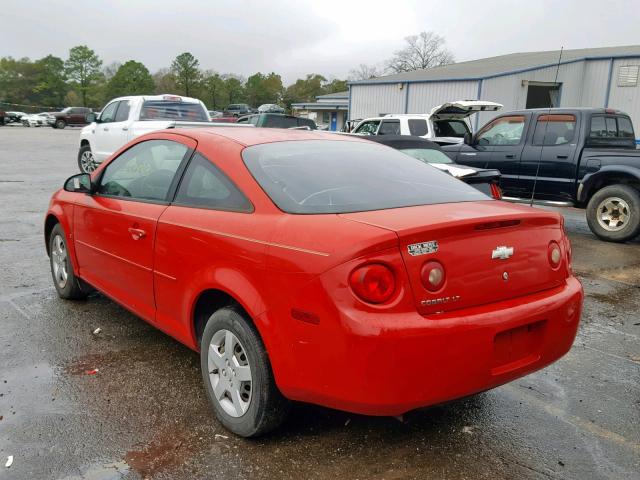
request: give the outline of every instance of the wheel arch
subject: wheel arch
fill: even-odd
[[[585,206],[596,192],[605,187],[618,184],[628,185],[640,190],[640,169],[632,167],[619,166],[611,169],[605,168],[591,174],[585,176],[581,183],[577,200],[580,205]]]
[[[60,221],[57,216],[51,213],[48,213],[45,220],[44,230],[45,244],[46,251],[48,256],[50,255],[50,241],[51,233],[53,229],[56,225],[60,223]]]
[[[82,138],[80,141],[80,148],[87,146],[91,147],[89,140],[85,138]]]

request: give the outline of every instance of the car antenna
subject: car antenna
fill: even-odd
[[[534,198],[542,157],[545,144],[548,127],[550,122],[551,106],[549,106],[547,117],[547,121],[545,123],[544,133],[542,143],[541,149],[536,169],[536,174],[534,180],[530,202],[530,206],[533,206]],[[556,68],[554,83],[557,87],[557,82],[563,51],[563,45],[560,50],[559,56]],[[535,128],[534,130],[534,136],[535,134]]]

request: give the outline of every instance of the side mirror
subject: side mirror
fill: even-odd
[[[88,123],[92,123],[97,122],[97,116],[95,113],[91,112],[85,114],[85,121]]]
[[[64,186],[64,190],[69,192],[86,193],[93,193],[93,188],[90,175],[87,173],[81,173],[70,177],[65,181]]]
[[[469,132],[465,133],[463,142],[468,145],[471,146],[475,144],[475,135]]]

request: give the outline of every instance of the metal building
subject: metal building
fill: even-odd
[[[370,117],[390,113],[428,113],[432,107],[448,101],[464,99],[477,99],[493,101],[505,105],[502,111],[542,107],[608,107],[622,110],[631,115],[638,138],[640,135],[640,98],[639,73],[640,69],[640,45],[629,46],[568,50],[563,50],[561,60],[559,51],[516,53],[370,79],[361,81],[349,82],[349,119]],[[500,112],[483,112],[474,118],[474,129],[482,125]]]

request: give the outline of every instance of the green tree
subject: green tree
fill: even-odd
[[[226,98],[228,98],[225,82],[219,74],[212,71],[206,72],[202,82],[203,93],[202,98],[206,99],[206,103],[208,103],[213,110],[221,109],[225,106]]]
[[[70,49],[69,57],[65,63],[65,70],[69,79],[76,84],[77,89],[80,93],[82,100],[83,106],[87,106],[87,100],[92,87],[95,87],[103,78],[101,71],[102,62],[93,50],[84,45],[80,45]]]
[[[177,87],[176,78],[174,74],[168,69],[164,68],[159,70],[153,75],[153,79],[155,86],[155,94],[173,93],[177,93]]]
[[[223,77],[228,100],[228,104],[234,103],[238,103],[244,101],[244,90],[243,85],[242,78],[232,74],[225,74]]]
[[[325,94],[329,94],[339,92],[348,91],[348,85],[346,80],[333,79],[328,83],[323,86]]]
[[[281,77],[273,72],[267,75],[258,72],[247,79],[245,86],[245,99],[250,105],[256,107],[262,104],[269,103],[278,103],[281,99],[283,88]]]
[[[190,52],[184,52],[176,57],[172,63],[171,68],[172,72],[175,73],[177,85],[182,88],[185,95],[190,96],[198,85],[201,75],[199,68],[199,62]]]
[[[33,92],[35,96],[34,100],[41,105],[50,106],[60,106],[64,105],[65,96],[69,90],[66,78],[64,63],[62,59],[51,54],[36,61],[35,63],[37,70],[36,84],[34,85]]]
[[[154,80],[147,68],[142,63],[131,60],[120,66],[113,76],[107,83],[106,90],[106,94],[108,98],[113,98],[128,95],[141,95],[154,93],[155,87]]]
[[[39,68],[27,58],[15,59],[11,57],[4,57],[0,59],[0,102],[6,102],[20,104],[33,104],[35,99],[33,92],[37,82]]]
[[[286,106],[290,109],[292,103],[301,102],[309,102],[314,101],[316,96],[321,95],[325,93],[323,85],[327,82],[326,78],[318,74],[308,74],[305,79],[299,79],[285,90],[283,100]]]

